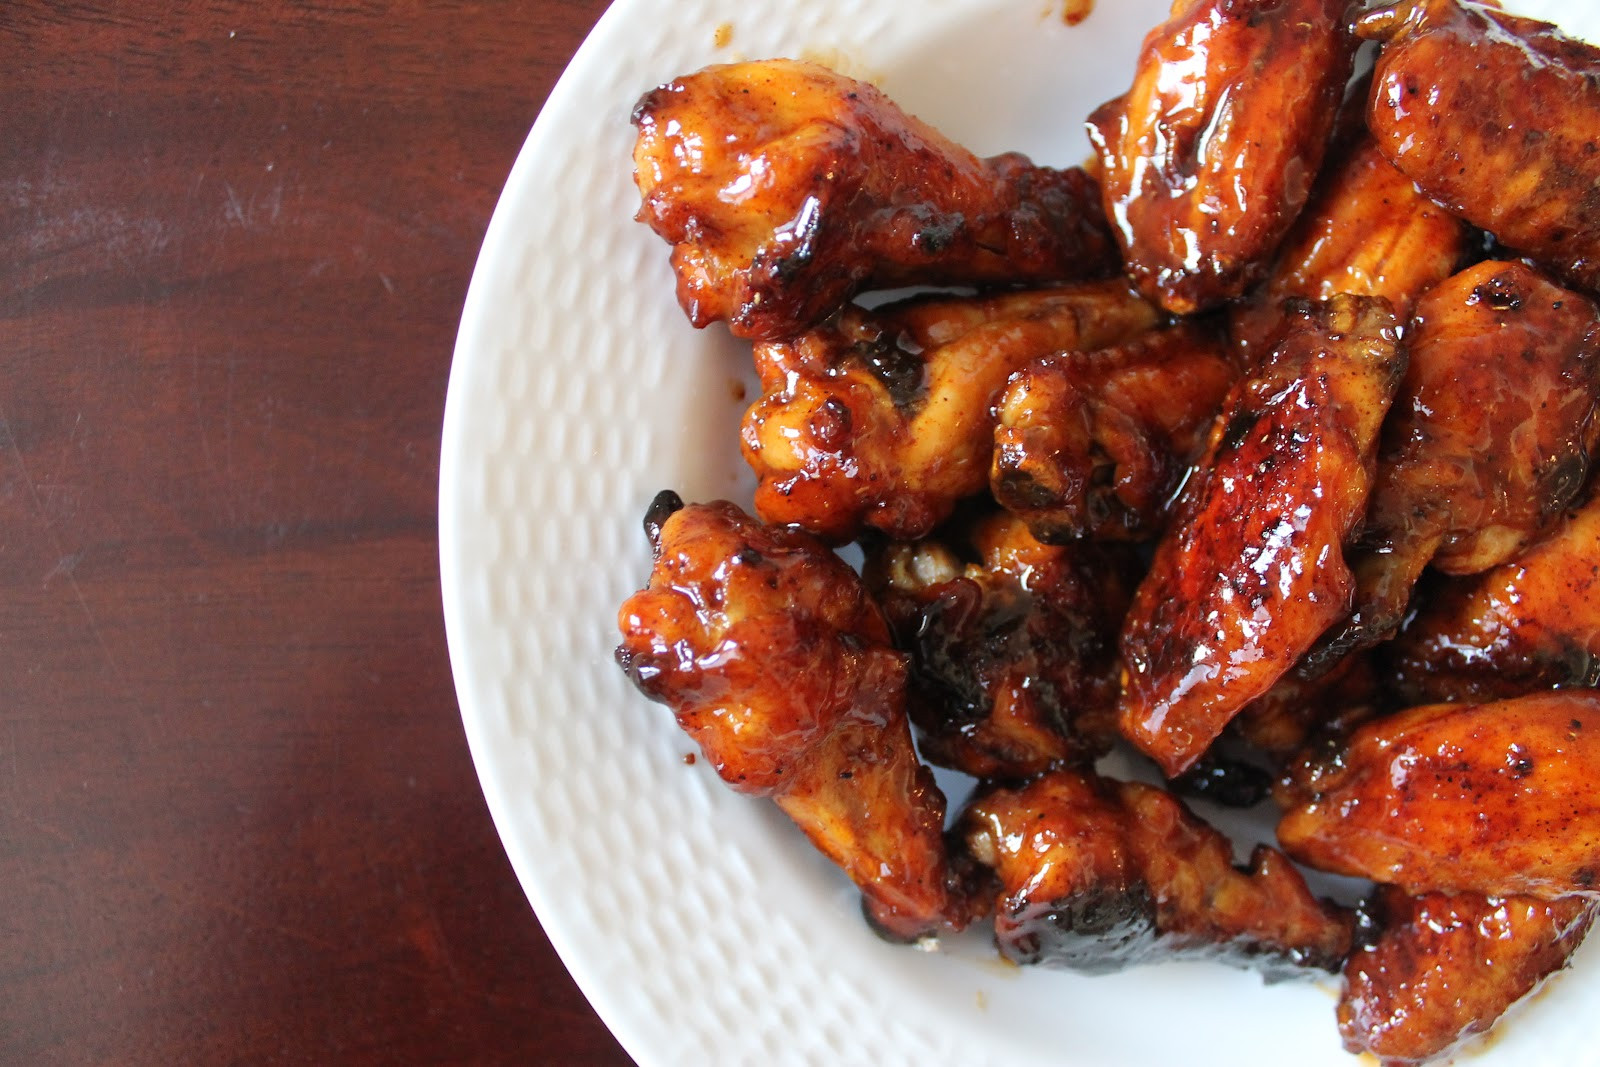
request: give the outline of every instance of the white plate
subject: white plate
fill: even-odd
[[[641,1064],[777,1063],[1153,1065],[1351,1064],[1334,1031],[1332,982],[1265,986],[1253,974],[1207,964],[1155,965],[1100,979],[1002,966],[976,935],[929,954],[882,944],[860,920],[856,893],[771,806],[724,789],[704,763],[684,764],[691,747],[666,710],[639,697],[612,662],[617,606],[649,573],[640,516],[657,489],[674,487],[688,499],[748,498],[750,484],[735,447],[748,354],[719,327],[695,332],[675,305],[666,245],[634,220],[629,111],[647,88],[711,62],[784,55],[818,58],[880,84],[896,101],[983,155],[1017,148],[1056,166],[1086,158],[1081,118],[1126,86],[1140,37],[1164,15],[1165,0],[1105,0],[1085,23],[1069,28],[1052,0],[618,0],[601,20],[553,92],[514,167],[488,232],[466,304],[449,385],[441,470],[440,537],[448,641],[467,735],[490,808],[513,865],[551,940],[602,1018]],[[1590,1023],[1600,1010],[1593,952],[1497,1035],[1482,1065],[1594,1063]],[[1587,1],[1524,3],[1516,7],[1561,16],[1568,26],[1599,40],[1600,16]]]

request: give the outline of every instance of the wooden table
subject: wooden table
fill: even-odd
[[[0,1063],[629,1062],[569,979],[515,882],[483,803],[462,734],[442,632],[435,519],[440,425],[458,313],[486,224],[513,159],[554,80],[604,7],[604,0],[122,1],[0,2]]]

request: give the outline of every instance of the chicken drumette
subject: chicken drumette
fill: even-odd
[[[1121,645],[1127,673],[1119,711],[1122,732],[1174,776],[1200,756],[1240,709],[1266,692],[1349,607],[1353,584],[1341,548],[1365,511],[1379,428],[1406,366],[1392,314],[1382,299],[1341,296],[1293,314],[1284,338],[1262,366],[1234,386],[1212,428],[1208,448],[1191,475],[1177,514],[1160,544],[1124,625]]]
[[[898,539],[920,538],[951,513],[957,502],[986,488],[994,442],[993,400],[1011,372],[1047,353],[1110,346],[1157,323],[1160,312],[1120,280],[978,298],[921,297],[868,311],[852,305],[828,322],[792,339],[756,345],[755,362],[765,395],[747,412],[742,429],[743,454],[760,479],[754,500],[757,513],[766,521],[798,524],[832,541],[845,541],[870,525]]]
[[[726,502],[683,507],[674,495],[662,494],[645,520],[656,549],[649,586],[626,601],[620,612],[618,660],[643,693],[668,705],[724,781],[742,792],[772,797],[818,847],[861,887],[868,917],[891,938],[914,939],[971,919],[941,838],[945,799],[915,754],[905,712],[906,658],[891,647],[887,624],[853,570],[813,537],[795,529],[765,527]]]
[[[1017,963],[1053,965],[1096,974],[1169,958],[1205,958],[1258,967],[1271,977],[1288,977],[1309,968],[1336,969],[1351,945],[1352,918],[1313,896],[1292,864],[1275,849],[1258,845],[1246,870],[1233,866],[1231,842],[1163,790],[1136,782],[1119,782],[1069,770],[1055,770],[1019,789],[992,789],[977,796],[956,827],[976,861],[995,870],[1001,886],[994,926],[1001,954]]]
[[[1132,276],[1170,311],[1189,314],[1236,296],[1265,273],[1275,249],[1305,203],[1323,158],[1337,105],[1352,68],[1355,42],[1347,28],[1350,0],[1176,0],[1169,20],[1146,36],[1131,90],[1091,114],[1088,129],[1101,163],[1104,200]]]
[[[1036,537],[1053,543],[1083,537],[1105,540],[1140,540],[1154,537],[1161,530],[1172,495],[1237,372],[1220,338],[1210,326],[1187,321],[1096,352],[1063,352],[1032,363],[1013,375],[994,407],[997,415],[990,483],[995,500],[1025,519]]]
[[[1115,270],[1115,244],[1106,227],[1095,182],[1081,170],[1038,167],[1016,152],[982,160],[898,108],[878,89],[810,62],[774,60],[713,66],[647,92],[636,108],[635,179],[644,200],[638,216],[671,245],[680,303],[695,326],[726,319],[734,333],[759,340],[787,336],[814,325],[866,288],[918,284],[1007,284],[1069,280],[1108,275]]]

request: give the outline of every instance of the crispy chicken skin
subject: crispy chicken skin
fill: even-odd
[[[1560,286],[1521,263],[1490,260],[1459,273],[1421,297],[1407,337],[1410,364],[1385,429],[1366,525],[1352,556],[1358,589],[1353,615],[1326,639],[1316,656],[1336,658],[1352,647],[1369,646],[1394,634],[1406,612],[1412,589],[1427,564],[1448,574],[1473,574],[1507,561],[1562,514],[1585,482],[1600,421],[1594,417],[1600,397],[1600,311],[1592,301]]]
[[[1385,297],[1402,323],[1408,321],[1415,299],[1457,271],[1468,251],[1468,227],[1418,192],[1412,182],[1386,160],[1371,137],[1361,130],[1338,143],[1335,152],[1303,212],[1285,240],[1269,278],[1248,299],[1230,308],[1230,331],[1247,364],[1271,349],[1281,325],[1283,301],[1295,298],[1326,300],[1338,293]]]
[[[1600,693],[1589,690],[1558,690],[1493,703],[1425,705],[1360,725],[1341,748],[1312,756],[1292,769],[1281,798],[1291,803],[1277,829],[1279,843],[1293,858],[1319,869],[1399,886],[1411,893],[1435,892],[1534,896],[1545,900],[1576,893],[1600,896],[1600,794],[1593,786],[1600,772]]]
[[[1292,977],[1308,968],[1336,969],[1349,949],[1353,923],[1350,915],[1315,898],[1290,862],[1275,849],[1258,845],[1246,870],[1233,866],[1231,843],[1164,790],[1139,783],[1114,781],[1083,772],[1056,770],[1019,789],[992,789],[977,796],[956,826],[977,862],[994,869],[1001,885],[994,925],[1000,953],[1016,963],[1057,966],[1087,973],[1104,973],[1170,958],[1204,958],[1257,967],[1272,978]]]
[[[1395,641],[1390,661],[1396,691],[1411,702],[1495,700],[1553,686],[1600,686],[1600,496],[1559,521],[1551,532],[1519,557],[1468,582],[1453,583],[1435,594]]]
[[[794,338],[755,345],[755,360],[764,395],[747,411],[742,428],[743,455],[758,476],[755,510],[766,521],[799,524],[830,541],[848,541],[870,525],[899,540],[921,537],[949,515],[957,502],[986,488],[994,442],[993,400],[1012,372],[1044,354],[1065,349],[1094,349],[1117,343],[1157,322],[1161,313],[1120,280],[984,297],[921,297],[868,311],[851,305],[828,322]]]
[[[865,288],[923,284],[1037,283],[1103,276],[1115,271],[1115,247],[1099,206],[1097,184],[1081,170],[1037,167],[1015,152],[983,161],[900,109],[874,87],[808,62],[774,60],[713,66],[647,92],[636,107],[635,179],[643,199],[639,217],[671,245],[680,304],[696,327],[724,319],[735,334],[760,340],[787,336],[816,324]]]
[[[1413,0],[1383,9],[1363,19],[1358,32],[1387,41],[1377,59],[1368,123],[1384,154],[1431,199],[1586,289],[1600,288],[1600,49],[1564,36],[1552,25],[1455,0]]]
[[[1547,902],[1528,897],[1428,894],[1413,898],[1393,887],[1380,887],[1370,909],[1378,930],[1375,939],[1353,951],[1344,969],[1344,984],[1337,1010],[1339,1026],[1347,1051],[1372,1055],[1387,1067],[1409,1067],[1457,1052],[1475,1036],[1486,1032],[1511,1006],[1537,990],[1549,976],[1562,968],[1590,930],[1596,903],[1575,896]]]
[[[1191,313],[1233,298],[1265,273],[1276,248],[1304,204],[1320,167],[1339,98],[1352,69],[1355,41],[1347,28],[1349,0],[1176,0],[1169,21],[1147,34],[1130,91],[1093,112],[1087,128],[1101,163],[1103,202],[1125,256],[1127,270],[1146,292],[1174,313]]]
[[[917,543],[889,542],[869,552],[865,578],[885,610],[900,645],[913,653],[911,718],[920,731],[920,751],[929,761],[987,779],[1025,780],[1057,764],[1086,764],[1109,750],[1116,735],[1114,711],[1121,667],[1116,652],[1116,632],[1137,580],[1138,559],[1129,549],[1087,544],[1048,546],[1033,539],[1020,519],[1002,512],[976,520],[967,536],[937,537]]]
[[[880,930],[897,939],[914,939],[947,924],[964,924],[942,838],[945,799],[915,755],[905,711],[906,660],[891,647],[888,627],[853,570],[813,537],[798,530],[763,526],[726,502],[683,507],[670,493],[660,496],[646,521],[657,548],[649,585],[621,606],[618,661],[645,695],[668,705],[724,781],[742,792],[772,797],[822,851],[862,888],[868,916]]]
[[[1207,450],[1189,479],[1177,514],[1160,544],[1123,627],[1121,647],[1127,671],[1119,710],[1121,731],[1172,777],[1191,765],[1243,707],[1266,692],[1349,607],[1354,584],[1341,550],[1365,509],[1381,423],[1404,371],[1405,357],[1396,340],[1396,322],[1382,299],[1343,296],[1292,314],[1284,339],[1259,369],[1233,386],[1211,431]]]
[[[1186,321],[1099,351],[1059,353],[1034,362],[1012,376],[996,404],[997,423],[989,485],[997,502],[1026,519],[1035,536],[1051,543],[1086,537],[1102,540],[1145,540],[1159,533],[1176,486],[1197,449],[1225,393],[1238,374],[1219,335],[1209,325]]]

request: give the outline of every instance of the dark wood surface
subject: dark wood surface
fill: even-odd
[[[458,314],[486,223],[513,159],[552,84],[604,6],[603,0],[306,0],[298,2],[0,0],[0,1062],[229,1063],[338,1061],[628,1063],[549,947],[508,866],[478,788],[457,712],[442,628],[435,520],[440,422]]]

